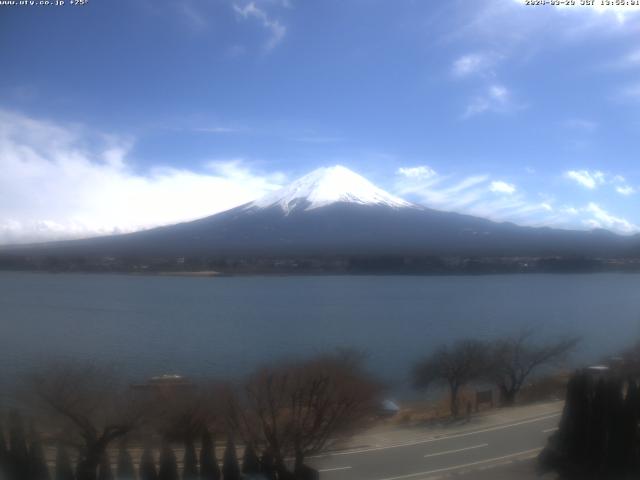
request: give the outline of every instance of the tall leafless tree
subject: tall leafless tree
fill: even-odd
[[[192,443],[200,437],[205,430],[216,432],[222,429],[224,407],[223,403],[226,393],[226,385],[212,382],[203,382],[199,384],[193,384],[186,388],[173,389],[169,388],[159,389],[147,395],[149,408],[150,425],[167,440]]]
[[[434,384],[446,385],[449,389],[451,414],[456,418],[459,413],[459,393],[461,388],[473,381],[481,379],[487,369],[487,349],[485,343],[475,340],[462,340],[450,346],[442,346],[414,366],[414,385],[418,388],[425,389]]]
[[[263,444],[273,457],[278,470],[282,472],[285,468],[285,458],[295,457],[295,469],[301,469],[306,456],[323,451],[339,438],[351,433],[369,418],[376,404],[381,387],[363,369],[361,357],[351,352],[338,352],[319,356],[306,361],[286,363],[275,367],[260,369],[248,379],[243,394],[232,415],[235,424],[253,444]]]
[[[580,339],[573,337],[563,338],[552,342],[534,343],[534,330],[526,329],[517,335],[496,340],[489,346],[489,358],[488,379],[494,383],[499,389],[502,404],[508,406],[513,404],[518,393],[526,381],[535,370],[547,365],[551,365],[564,359],[575,347]]]
[[[77,480],[95,480],[98,466],[108,447],[115,441],[124,437],[138,425],[144,417],[145,406],[134,398],[131,391],[127,387],[120,383],[112,370],[91,365],[87,366],[71,363],[58,363],[32,376],[30,389],[35,401],[35,405],[44,416],[61,430],[70,434],[68,441],[78,449],[79,457],[77,472]]]

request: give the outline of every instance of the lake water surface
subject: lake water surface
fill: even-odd
[[[346,345],[368,351],[370,368],[401,389],[407,382],[412,362],[439,344],[463,337],[486,338],[513,332],[524,326],[538,326],[542,335],[579,334],[584,338],[575,359],[589,362],[640,339],[640,275],[602,274],[580,275],[420,276],[354,276],[197,278],[119,275],[14,273],[0,272],[0,378],[8,379],[53,358],[65,357],[115,364],[140,377],[172,372],[194,375],[238,376],[246,373],[257,364],[282,357],[304,355]]]

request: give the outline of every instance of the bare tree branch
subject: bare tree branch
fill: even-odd
[[[40,373],[33,375],[31,383],[34,405],[45,417],[56,424],[63,430],[71,433],[72,443],[79,446],[78,480],[95,480],[97,468],[107,447],[114,441],[125,436],[139,425],[143,418],[144,407],[135,401],[128,389],[119,384],[112,370],[73,363],[60,363],[52,365]]]
[[[480,379],[484,374],[487,367],[486,344],[475,340],[462,340],[450,346],[441,346],[435,352],[416,364],[414,368],[414,385],[418,388],[426,389],[433,384],[445,385],[449,388],[451,413],[455,418],[459,413],[458,396],[460,389],[472,381]]]
[[[575,347],[580,340],[575,337],[563,338],[554,342],[539,344],[533,342],[534,332],[530,328],[515,336],[496,340],[490,347],[490,356],[491,360],[488,375],[489,380],[495,383],[500,391],[503,404],[510,405],[514,403],[516,396],[533,371],[545,365],[551,365],[564,359]]]
[[[362,368],[361,362],[343,352],[331,355],[323,355],[304,362],[283,364],[276,367],[260,369],[247,380],[238,408],[241,414],[235,416],[241,430],[251,435],[250,441],[256,444],[264,444],[273,456],[279,468],[284,468],[285,459],[292,455],[296,460],[296,466],[300,469],[306,456],[323,451],[339,437],[351,433],[370,416],[379,392],[379,387]]]

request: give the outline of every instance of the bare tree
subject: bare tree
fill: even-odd
[[[143,405],[135,401],[128,389],[120,384],[111,370],[94,366],[85,366],[69,363],[53,365],[44,371],[33,376],[30,389],[34,395],[35,404],[48,420],[70,435],[67,440],[78,449],[79,457],[77,472],[77,480],[95,480],[98,466],[108,446],[114,441],[123,437],[133,430],[142,421],[144,409]]]
[[[369,417],[376,402],[380,386],[363,370],[361,357],[349,352],[340,352],[333,354],[322,355],[307,361],[286,363],[272,368],[262,368],[248,379],[244,392],[231,417],[236,427],[242,431],[246,439],[256,444],[263,444],[274,459],[276,467],[282,473],[285,469],[285,459],[290,456],[295,457],[295,469],[301,469],[306,456],[323,451],[340,437],[350,434]]]
[[[565,359],[568,353],[575,347],[579,340],[578,338],[564,338],[557,341],[538,344],[533,343],[533,330],[528,329],[515,336],[496,340],[490,345],[488,376],[489,380],[495,383],[499,390],[502,404],[508,406],[513,404],[518,393],[527,379],[536,369]]]
[[[150,426],[159,433],[167,440],[192,443],[206,431],[216,432],[223,429],[223,416],[226,409],[226,393],[228,388],[225,383],[205,382],[200,384],[192,384],[187,388],[167,388],[152,390],[147,396],[149,409],[148,414]]]
[[[486,345],[480,341],[472,340],[461,340],[451,346],[441,346],[432,354],[428,356],[414,366],[414,385],[418,388],[426,389],[433,384],[440,384],[449,387],[451,414],[456,418],[459,413],[459,392],[462,387],[473,381],[481,378],[486,370],[487,364]]]

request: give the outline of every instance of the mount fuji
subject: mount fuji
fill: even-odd
[[[211,258],[253,256],[334,256],[383,255],[434,256],[582,256],[611,258],[640,255],[640,237],[623,237],[604,230],[578,231],[517,226],[511,223],[498,223],[481,218],[430,209],[404,200],[382,190],[363,177],[342,166],[316,169],[285,187],[252,202],[199,220],[128,234],[0,249],[2,255],[35,255],[136,258],[204,257]]]
[[[247,209],[279,207],[287,214],[293,211],[302,209],[307,211],[337,203],[351,203],[361,205],[368,205],[385,206],[394,208],[417,207],[410,203],[392,195],[377,187],[363,177],[340,165],[330,167],[320,168],[295,181],[288,186],[253,202],[247,205]]]

